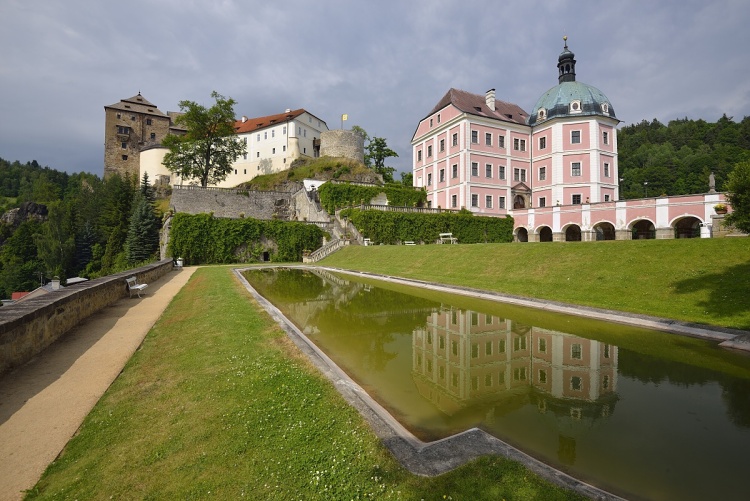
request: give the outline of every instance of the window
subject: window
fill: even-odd
[[[527,140],[515,138],[517,139],[514,139],[514,150],[519,151],[525,151],[526,149],[526,141]]]
[[[246,160],[247,158],[247,153],[244,153],[243,155],[243,159]]]
[[[514,351],[526,350],[527,346],[527,341],[526,336],[518,336],[514,338]]]
[[[439,113],[437,116],[437,123],[440,123],[441,121],[441,116]]]
[[[287,131],[287,129],[285,125],[282,130],[282,134],[285,135],[286,135]]]
[[[420,163],[422,160],[422,150],[418,150],[417,153],[417,159]]]
[[[546,180],[546,166],[544,166],[539,168],[539,180],[542,181]]]
[[[490,133],[485,133],[485,142],[486,146],[492,146],[492,134]]]
[[[439,182],[445,182],[445,169],[440,169],[439,174]]]
[[[575,376],[571,378],[571,389],[576,391],[580,391],[582,388],[582,378],[578,376]],[[571,409],[571,413],[573,410],[575,409]]]
[[[429,158],[432,157],[432,145],[428,145],[427,153],[427,157]]]
[[[256,152],[256,157],[259,158],[260,156],[260,152]]]
[[[452,146],[458,146],[458,134],[456,133],[455,132],[452,136]]]
[[[504,180],[506,179],[506,171],[505,166],[503,166],[499,165],[498,168],[499,179]]]
[[[471,167],[471,175],[474,176],[478,176],[478,163],[476,162],[472,162]]]
[[[259,132],[257,135],[257,141],[260,141],[261,137]]]
[[[610,196],[609,194],[605,194],[604,197],[604,201],[606,202],[610,201]]]
[[[264,132],[264,139],[267,139],[267,132],[268,131]]]
[[[117,126],[117,132],[118,134],[129,135],[130,131],[130,127],[122,126]]]
[[[610,172],[610,164],[608,163],[604,163],[604,177],[611,177]]]
[[[485,169],[485,176],[488,178],[492,178],[492,165],[490,164],[486,164]]]
[[[146,118],[146,125],[152,125],[152,119],[148,118],[147,120]]]
[[[458,164],[453,164],[452,167],[452,178],[457,178],[458,176]]]
[[[439,349],[441,349],[441,350],[445,348],[445,340],[444,336],[440,335],[439,338]]]
[[[506,148],[505,147],[505,137],[501,135],[499,135],[498,138],[498,147],[502,149]]]
[[[570,103],[570,112],[573,113],[580,113],[581,111],[581,104],[579,100],[575,100]]]
[[[274,148],[276,147],[272,148],[272,154],[275,154],[276,152],[276,148]]]
[[[117,119],[121,119],[121,113],[117,113],[116,116]]]
[[[545,149],[546,147],[546,137],[540,137],[539,140],[539,149]]]
[[[604,344],[603,349],[603,354],[604,358],[610,358],[610,345],[608,344]]]
[[[579,162],[573,162],[571,165],[571,175],[575,177],[581,176],[582,175],[581,170],[581,163]]]
[[[604,375],[602,381],[602,388],[606,390],[607,389],[609,388],[609,377],[608,375]]]
[[[540,197],[538,201],[538,207],[546,207],[546,197]]]
[[[540,384],[546,384],[547,380],[547,374],[546,370],[542,369],[540,369],[538,379]]]
[[[445,151],[445,141],[444,139],[440,139],[439,144],[439,151],[441,152]]]
[[[514,180],[518,182],[526,182],[526,169],[524,169],[514,168]]]
[[[275,137],[275,130],[270,131],[272,132],[272,138]]]
[[[429,187],[432,183],[432,173],[428,173],[427,176],[427,184]]]
[[[121,144],[121,148],[123,149],[127,149],[127,142],[122,142]]]
[[[122,155],[122,160],[126,161],[127,159],[128,161],[128,155]]]
[[[485,375],[484,384],[487,388],[488,387],[492,386],[492,376],[491,374],[487,374]]]
[[[451,196],[451,206],[452,208],[456,208],[457,206],[457,194],[456,196],[455,194]]]
[[[283,145],[282,147],[282,151],[285,152],[286,152],[286,145]]]
[[[579,130],[573,130],[575,131],[571,131],[571,143],[574,144],[580,144],[581,142],[581,131]]]
[[[430,123],[429,121],[430,127],[433,127],[433,120],[434,119],[430,118]]]
[[[453,340],[452,342],[451,340],[451,350],[453,355],[458,355],[458,345],[457,341]]]
[[[608,143],[609,145],[609,134],[607,131],[603,131],[603,144],[607,145]]]
[[[156,134],[152,132],[150,135],[150,139],[153,140],[157,139],[156,138]]]
[[[478,207],[478,195],[476,194],[472,194],[471,197],[471,203],[472,207]]]
[[[513,377],[515,381],[525,381],[527,378],[527,369],[526,367],[522,367],[520,368],[515,368],[514,371]]]
[[[471,358],[478,358],[479,356],[479,345],[476,343],[472,343],[471,348]]]
[[[492,207],[492,196],[490,195],[486,195],[485,204],[486,208],[491,209]]]
[[[234,174],[237,175],[237,171],[238,173],[237,169],[234,169]]]
[[[493,342],[489,341],[485,343],[485,354],[489,356],[492,355]]]
[[[506,205],[505,204],[505,198],[504,196],[500,196],[498,199],[498,207],[501,209],[505,209]]]
[[[478,142],[478,132],[476,131],[471,131],[471,142],[475,144],[479,143]]]
[[[504,339],[498,341],[498,353],[505,353],[506,351],[506,340]],[[502,376],[500,380],[502,382],[504,379]]]
[[[581,203],[581,195],[579,194],[576,194],[572,195],[572,204],[576,205],[580,205]]]

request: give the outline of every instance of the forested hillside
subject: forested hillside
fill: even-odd
[[[57,274],[62,280],[78,275],[96,277],[127,268],[129,264],[145,260],[141,250],[148,249],[150,255],[158,250],[158,231],[160,221],[153,206],[153,194],[147,189],[140,189],[138,180],[112,176],[104,180],[95,175],[87,173],[69,174],[40,166],[36,161],[23,164],[0,159],[0,209],[7,215],[0,225],[0,298],[9,297],[12,291],[30,291]],[[131,223],[147,228],[152,240],[150,244],[131,245],[135,252],[128,252],[128,237],[140,238]],[[8,213],[12,208],[21,208]],[[156,238],[153,242],[154,227]]]
[[[649,122],[645,120],[639,123],[623,127],[618,131],[620,189],[622,198],[627,199],[649,196],[690,194],[707,192],[709,173],[714,172],[717,191],[723,191],[728,174],[738,162],[750,160],[750,117],[745,117],[740,123],[725,115],[715,123],[686,119],[674,120],[665,125],[656,120]]]

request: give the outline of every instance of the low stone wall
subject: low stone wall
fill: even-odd
[[[173,263],[171,259],[82,283],[0,308],[0,374],[8,371],[27,362],[86,318],[120,299],[129,295],[125,279],[131,276],[136,276],[139,283],[151,283],[164,275],[173,269]]]
[[[262,220],[268,220],[275,219],[288,220],[294,212],[292,193],[286,192],[261,191],[183,186],[174,186],[170,203],[175,211],[190,214],[213,213],[215,217],[230,218],[246,217]]]

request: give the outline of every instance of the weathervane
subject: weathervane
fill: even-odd
[[[564,43],[564,47],[565,49],[569,48],[567,46],[567,37],[568,39],[567,35],[565,36],[563,36]]]

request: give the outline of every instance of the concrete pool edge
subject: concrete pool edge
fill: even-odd
[[[591,499],[604,500],[623,500],[620,497],[579,480],[564,472],[552,467],[476,427],[451,437],[428,443],[421,441],[410,432],[341,369],[277,308],[253,288],[242,275],[243,271],[267,268],[289,268],[289,265],[238,268],[233,269],[234,274],[251,295],[269,314],[315,367],[332,382],[337,390],[365,419],[378,438],[402,465],[413,474],[425,476],[435,476],[448,472],[482,456],[497,455],[517,461],[536,474],[555,484],[574,491]],[[322,267],[303,267],[341,271]]]
[[[437,291],[463,295],[471,297],[560,313],[633,326],[669,333],[719,342],[719,346],[746,351],[750,351],[750,331],[687,322],[640,314],[617,311],[540,299],[529,298],[467,287],[451,285],[366,272],[321,266],[309,266],[309,268],[321,269],[326,271],[380,280],[397,284],[423,288]]]

